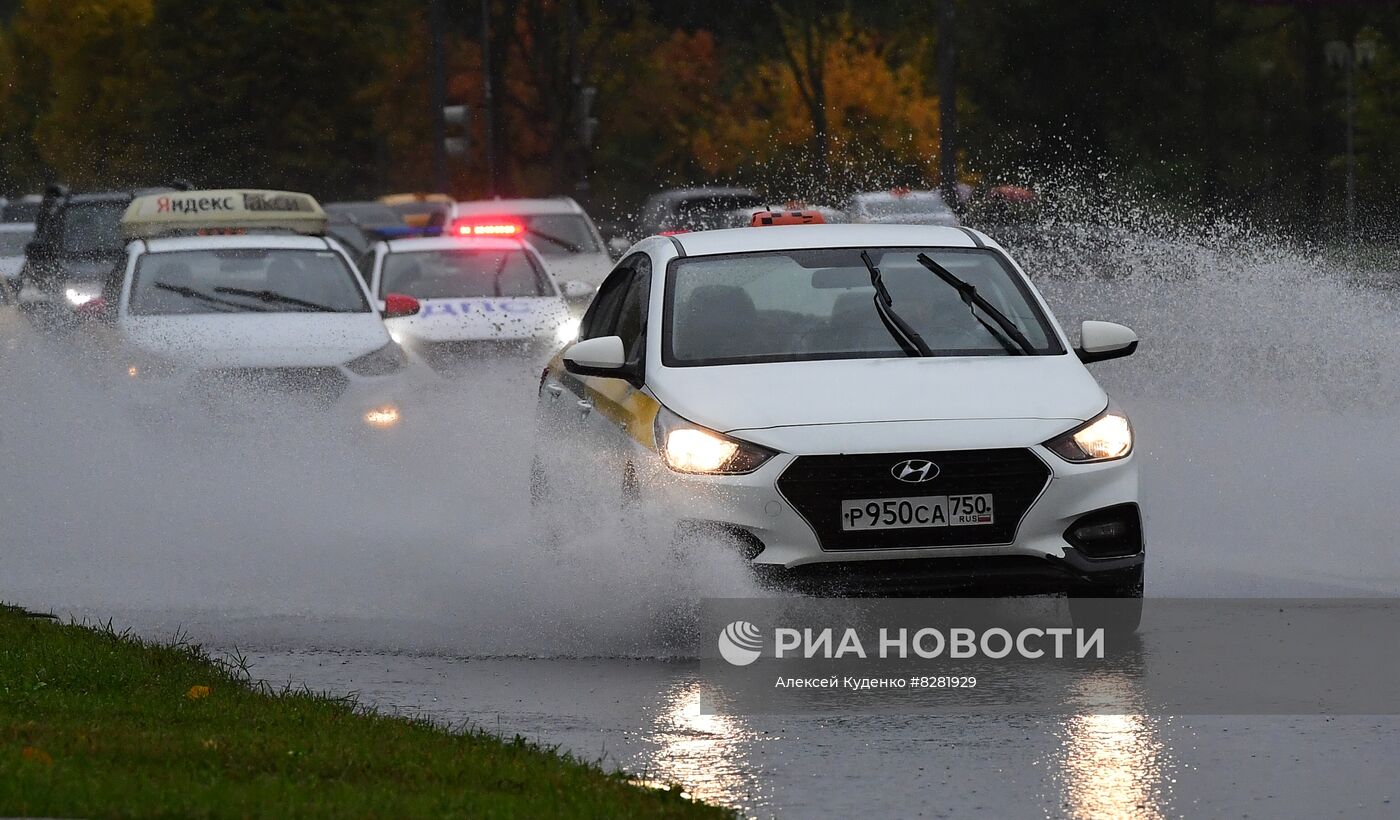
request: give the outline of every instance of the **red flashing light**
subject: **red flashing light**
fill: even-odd
[[[514,236],[524,232],[524,225],[517,223],[494,222],[490,223],[459,223],[454,224],[454,232],[461,236]]]
[[[673,236],[691,232],[687,229],[677,229],[675,230],[661,230],[658,235],[663,236]]]

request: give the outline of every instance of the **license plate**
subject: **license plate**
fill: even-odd
[[[883,530],[934,527],[990,525],[994,522],[993,498],[991,494],[954,495],[856,500],[842,500],[842,530]]]

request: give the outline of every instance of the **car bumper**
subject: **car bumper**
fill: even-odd
[[[759,578],[802,588],[844,586],[897,593],[944,588],[971,591],[984,586],[990,591],[1061,589],[1083,585],[1114,584],[1137,572],[1144,559],[1138,509],[1138,473],[1135,456],[1100,464],[1078,465],[1067,463],[1040,446],[1026,448],[1048,467],[1049,476],[1004,543],[876,548],[829,548],[809,520],[780,488],[779,479],[797,457],[781,453],[752,474],[741,476],[689,476],[670,472],[647,450],[635,455],[652,466],[645,491],[688,528],[712,531],[728,537],[751,561]],[[1091,550],[1070,542],[1068,534],[1091,514],[1106,510],[1119,510],[1136,522],[1135,549]],[[986,491],[976,485],[956,488],[960,494]],[[907,495],[925,494],[914,488]],[[833,498],[823,503],[840,504]]]
[[[391,436],[412,422],[413,408],[406,405],[405,381],[397,375],[375,378],[345,377],[331,388],[311,387],[300,390],[262,383],[252,378],[247,382],[208,380],[207,371],[152,378],[137,376],[126,376],[124,388],[139,416],[162,417],[176,406],[217,418],[231,426],[245,425],[301,428],[337,435],[351,434],[378,438]]]

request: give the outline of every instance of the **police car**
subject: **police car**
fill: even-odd
[[[582,321],[580,339],[556,356],[542,375],[538,407],[540,442],[532,468],[532,490],[541,514],[598,484],[680,524],[720,534],[742,551],[760,577],[796,588],[890,593],[1064,591],[1091,598],[1141,599],[1144,552],[1131,424],[1089,373],[1084,364],[1131,354],[1138,343],[1131,329],[1107,322],[1084,322],[1075,347],[1028,278],[997,243],[977,231],[938,226],[801,224],[821,217],[784,214],[755,219],[756,227],[652,237],[637,244],[608,277]]]
[[[371,279],[373,292],[382,300],[388,292],[406,294],[418,300],[422,309],[415,315],[388,319],[386,323],[395,339],[438,369],[490,353],[539,353],[541,358],[577,335],[578,320],[571,315],[564,298],[567,293],[580,297],[591,293],[593,288],[581,282],[567,282],[562,291],[534,247],[503,227],[478,225],[476,235],[392,240],[374,246]]]
[[[307,194],[256,190],[215,190],[164,193],[136,198],[124,212],[120,227],[130,242],[114,315],[121,369],[140,394],[169,402],[199,397],[216,401],[246,397],[251,407],[266,407],[262,399],[276,398],[275,411],[305,407],[338,416],[348,428],[383,431],[401,423],[406,355],[390,337],[383,319],[414,314],[420,307],[411,297],[389,293],[383,315],[341,247],[323,236],[326,218],[318,203]]]

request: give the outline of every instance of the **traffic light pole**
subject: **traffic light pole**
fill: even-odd
[[[481,0],[481,58],[483,82],[484,142],[488,197],[498,196],[498,185],[495,138],[495,110],[493,99],[491,41],[490,0]]]
[[[447,171],[445,106],[446,102],[446,77],[443,32],[444,25],[441,0],[428,0],[428,22],[430,46],[430,95],[432,160],[431,179],[431,190],[436,193],[447,193],[449,184]]]

